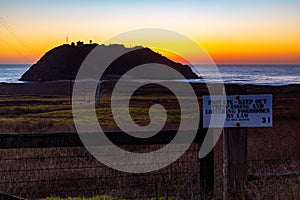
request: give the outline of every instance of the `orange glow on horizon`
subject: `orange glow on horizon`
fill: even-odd
[[[221,0],[216,2],[204,1],[163,1],[158,8],[156,1],[141,1],[135,4],[122,1],[76,1],[71,3],[63,1],[58,2],[45,0],[33,2],[20,1],[17,3],[13,1],[7,1],[0,6],[0,63],[34,63],[42,57],[49,50],[66,42],[66,35],[69,39],[69,43],[80,40],[86,43],[91,39],[99,44],[119,34],[137,29],[152,28],[167,29],[186,36],[202,46],[217,64],[236,64],[241,63],[258,64],[262,63],[275,64],[300,64],[300,30],[299,21],[300,17],[299,6],[299,1],[287,1],[283,0],[277,1],[262,0],[248,1],[229,1]],[[174,47],[182,47],[187,52],[181,52],[185,58],[194,64],[201,62],[201,55],[197,55],[192,49],[181,46],[180,41],[163,39],[162,43],[167,47],[171,47],[175,53]],[[170,59],[180,62],[186,62],[177,56],[166,54]],[[131,41],[127,41],[132,47]]]
[[[210,52],[208,49],[208,53],[216,64],[300,64],[300,52],[274,52],[270,53],[266,52],[242,52],[244,51],[239,52],[235,52],[231,49],[224,52],[212,50]],[[0,49],[0,63],[5,64],[33,64],[37,62],[47,51],[51,49],[45,47],[39,52],[30,53],[26,52],[6,52]],[[201,63],[201,60],[197,56],[197,54],[193,54],[192,52],[188,52],[190,56],[188,58],[184,58],[179,55],[173,54],[169,52],[161,51],[157,51],[162,55],[176,62],[184,64],[189,64],[188,60],[193,64]]]
[[[235,41],[231,41],[201,42],[198,41],[207,52],[216,64],[300,64],[300,39],[299,42],[283,42],[285,41],[274,43],[271,42],[265,43],[259,41],[244,43],[239,43]],[[7,64],[34,64],[48,51],[54,47],[62,45],[64,42],[60,40],[47,41],[37,38],[37,40],[30,44],[30,48],[26,48],[18,46],[11,48],[7,45],[0,45],[0,63]],[[174,61],[184,64],[188,64],[187,60],[193,64],[202,63],[197,53],[187,49],[186,53],[187,57],[180,57],[183,55],[176,55],[172,53],[160,50],[154,50]],[[84,43],[88,43],[86,39]],[[101,42],[94,41],[100,44]]]

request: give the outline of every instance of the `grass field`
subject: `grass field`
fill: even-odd
[[[64,199],[56,197],[52,197],[44,199],[42,200],[120,200],[118,199],[113,197],[104,195],[105,196],[97,196],[90,198],[66,198]],[[158,197],[156,198],[152,198],[148,200],[177,200],[177,198],[173,197],[167,197],[169,198],[162,197]],[[125,199],[119,199],[121,200],[127,200]]]
[[[300,142],[299,138],[300,132],[300,86],[294,85],[289,86],[276,87],[254,86],[248,86],[248,94],[273,94],[273,127],[267,128],[248,128],[248,174],[261,173],[259,174],[271,173],[300,172]],[[71,109],[70,92],[66,92],[58,86],[53,87],[45,85],[42,93],[32,87],[20,90],[15,86],[10,88],[6,85],[6,90],[0,88],[0,133],[5,133],[62,132],[75,132]],[[148,110],[149,106],[157,103],[162,104],[167,108],[168,115],[166,129],[176,129],[180,120],[180,112],[178,108],[176,97],[164,94],[155,87],[150,94],[139,93],[131,99],[131,106],[130,110],[131,116],[134,122],[140,125],[147,125],[149,122]],[[247,182],[247,196],[251,199],[300,199],[300,176],[270,178],[266,177]],[[109,107],[110,103],[108,94],[104,93],[101,97],[101,103],[97,103],[96,108],[98,118],[101,125],[107,130],[118,130],[112,118],[111,111]],[[215,148],[215,190],[214,199],[222,199],[222,137],[218,142]],[[208,94],[205,88],[196,86],[196,90],[199,95],[199,104],[200,108],[202,104],[202,95]],[[192,107],[190,114],[183,117],[188,119],[194,116]],[[110,197],[94,197],[97,199],[110,199]],[[121,111],[126,108],[120,108]]]

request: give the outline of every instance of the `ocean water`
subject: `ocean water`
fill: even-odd
[[[207,81],[212,82],[223,82],[228,84],[235,83],[247,84],[270,85],[281,85],[296,84],[300,84],[300,65],[219,65],[218,69],[222,78],[222,80],[216,78],[216,73],[209,68],[210,67],[204,68],[202,66],[202,75],[205,79],[193,79],[187,81],[191,82],[203,82]],[[15,83],[19,83],[18,79],[22,76],[22,74],[30,68],[30,65],[26,64],[10,65],[4,64],[6,65],[0,64],[0,82]],[[200,66],[195,65],[196,68]]]
[[[244,84],[267,85],[283,85],[296,84],[300,84],[300,65],[218,65],[218,69],[220,74],[222,78],[221,80],[216,78],[216,74],[215,70],[210,70],[212,69],[208,67],[204,68],[201,68],[202,76],[204,80],[198,79],[200,80],[190,80],[190,82],[205,82],[203,81],[212,82],[223,82],[227,84]],[[195,67],[201,67],[196,65],[195,65]]]
[[[29,69],[31,65],[27,64],[0,64],[0,82],[12,83],[16,83],[21,81],[18,81],[18,79]]]

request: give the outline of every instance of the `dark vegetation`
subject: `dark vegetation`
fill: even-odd
[[[252,174],[256,173],[261,174],[271,173],[278,174],[288,172],[300,172],[300,147],[299,143],[300,125],[300,109],[299,105],[300,99],[300,88],[297,84],[287,86],[276,87],[258,86],[248,86],[247,90],[249,94],[273,94],[273,127],[267,128],[248,128],[248,174]],[[1,133],[64,132],[76,132],[74,128],[70,103],[70,82],[62,82],[60,83],[39,83],[43,85],[37,85],[33,83],[26,86],[19,84],[0,84],[0,129]],[[247,186],[247,196],[251,199],[300,199],[300,181],[299,176],[279,177],[271,178],[262,176],[260,179],[248,181]],[[180,113],[175,105],[177,99],[169,95],[161,95],[165,93],[158,88],[151,88],[152,95],[141,92],[132,98],[132,104],[131,113],[134,121],[139,125],[147,124],[149,119],[147,113],[148,104],[159,103],[163,103],[169,110],[169,122],[167,129],[171,129],[177,126]],[[96,108],[99,120],[104,127],[108,130],[117,130],[115,123],[110,120],[109,96],[105,93],[105,89],[110,87],[109,81],[103,89],[102,97],[103,102],[97,104]],[[214,199],[222,199],[222,138],[220,138],[215,150],[215,190]],[[14,151],[5,151],[1,150],[4,155],[8,154],[12,157],[31,155],[33,150]],[[207,94],[207,88],[199,84],[194,86],[196,92],[199,96],[199,105],[201,108],[202,102],[202,95]],[[56,168],[60,161],[56,160],[53,164],[42,161],[38,161]],[[66,150],[58,149],[56,153],[63,155]],[[194,162],[195,157],[189,157],[189,162]],[[54,177],[60,172],[55,171]],[[9,163],[7,163],[1,166],[9,166]],[[98,173],[97,170],[89,173]],[[66,165],[70,162],[64,161]],[[51,151],[56,151],[54,147]],[[14,166],[18,166],[13,164],[9,161]]]

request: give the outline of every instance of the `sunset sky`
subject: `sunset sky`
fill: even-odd
[[[189,37],[205,48],[217,64],[300,64],[300,0],[255,0],[249,1],[237,0],[173,1],[160,1],[156,0],[146,1],[95,1],[81,1],[77,0],[55,1],[28,1],[0,0],[0,63],[34,63],[46,52],[56,46],[64,44],[68,35],[69,42],[81,40],[87,42],[91,39],[95,42],[100,43],[117,34],[139,28],[160,28],[172,30],[185,35]],[[197,63],[197,53],[187,50],[187,54],[193,57],[193,62]]]

